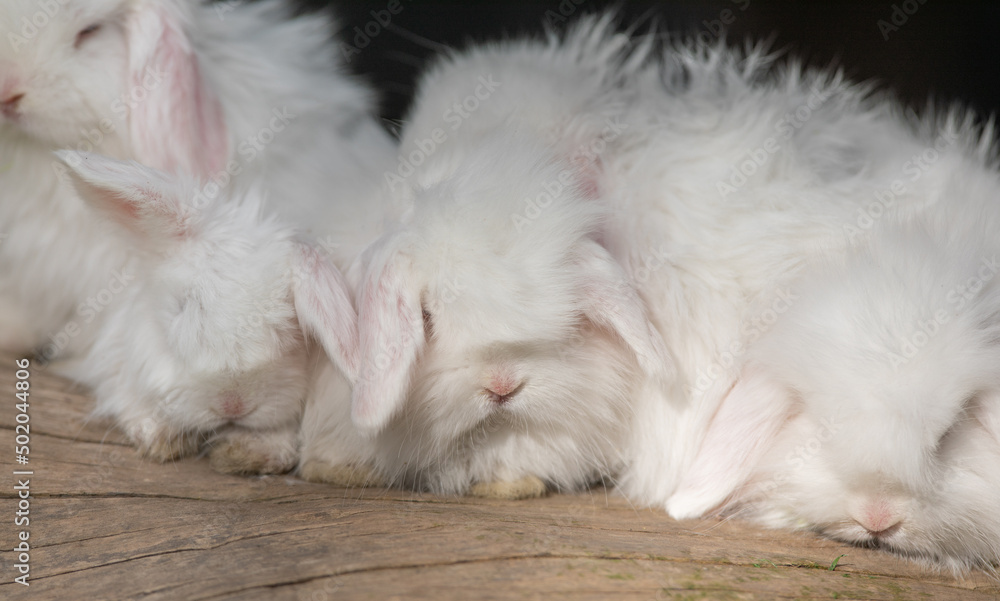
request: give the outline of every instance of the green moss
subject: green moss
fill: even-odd
[[[635,576],[631,574],[611,574],[606,577],[614,580],[634,580]]]

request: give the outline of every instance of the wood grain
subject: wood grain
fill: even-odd
[[[286,476],[243,478],[212,473],[203,457],[160,465],[141,460],[111,425],[87,417],[93,401],[64,381],[43,372],[32,372],[31,383],[31,576],[29,587],[13,583],[16,539],[14,475],[14,371],[14,358],[0,356],[0,390],[8,391],[0,409],[0,465],[6,474],[0,495],[1,599],[211,600],[470,599],[926,599],[959,600],[1000,599],[1000,584],[980,572],[958,579],[882,553],[849,547],[802,533],[763,530],[735,521],[675,522],[659,511],[637,508],[607,489],[512,502],[470,498],[438,497],[404,491],[335,489]],[[835,572],[827,567],[843,553]]]

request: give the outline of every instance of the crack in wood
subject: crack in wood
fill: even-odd
[[[46,437],[73,443],[81,443],[102,445],[112,445],[116,447],[129,448],[133,446],[126,442],[119,442],[112,440],[99,440],[69,436],[38,430],[32,431],[32,436]],[[0,430],[14,431],[15,427],[0,424]]]

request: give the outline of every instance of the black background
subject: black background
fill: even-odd
[[[722,0],[673,2],[578,0],[575,15],[617,6],[625,24],[644,19],[643,32],[652,20],[671,32],[711,32],[710,22],[721,20],[724,10],[731,9],[734,19],[727,29],[730,42],[773,37],[775,48],[784,49],[816,66],[839,65],[855,80],[873,79],[896,93],[905,103],[921,109],[930,97],[941,103],[956,101],[973,106],[986,117],[1000,107],[1000,42],[1000,2],[946,2],[942,0],[907,0],[864,2],[855,1],[795,2],[788,0]],[[436,53],[436,44],[462,47],[472,42],[541,31],[547,10],[559,15],[560,0],[516,0],[504,2],[396,0],[403,9],[391,17],[391,26],[380,30],[359,53],[351,56],[349,68],[374,83],[382,97],[381,114],[390,122],[404,117],[416,78],[425,62]],[[373,18],[371,11],[384,11],[391,0],[296,0],[305,9],[331,6],[340,19],[342,40],[353,45],[357,27],[363,30]],[[907,21],[885,38],[878,25],[879,19],[891,23],[895,4],[898,23],[904,15]],[[564,6],[575,5],[571,0],[563,0]]]

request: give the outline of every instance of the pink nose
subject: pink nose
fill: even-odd
[[[870,535],[876,538],[889,536],[898,529],[903,520],[901,515],[890,501],[880,498],[875,498],[866,503],[860,510],[852,515],[853,520],[867,530]]]
[[[488,385],[484,389],[492,402],[499,405],[506,404],[519,391],[523,384],[523,382],[516,378],[512,372],[505,371],[495,373],[490,377]]]
[[[237,419],[247,414],[247,408],[242,398],[238,393],[232,392],[228,392],[223,395],[219,402],[218,409],[221,416],[228,419]]]

